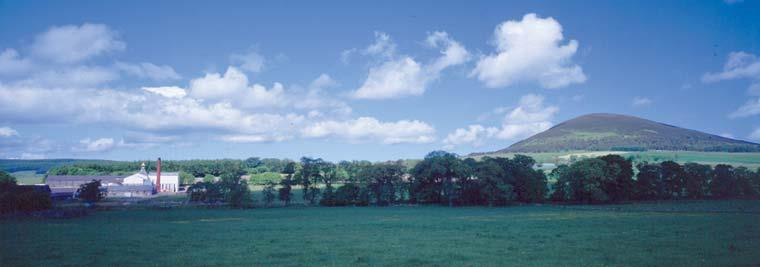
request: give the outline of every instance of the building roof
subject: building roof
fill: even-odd
[[[179,176],[179,172],[163,172],[162,170],[161,175],[162,177],[167,176]],[[155,177],[157,173],[155,172],[150,172],[148,175],[151,177]]]
[[[101,183],[121,183],[123,179],[126,175],[115,176],[111,175],[95,176],[77,175],[49,175],[46,180],[48,184],[52,183],[63,182],[85,182],[83,183],[89,182],[93,180],[101,180]]]
[[[107,189],[110,192],[127,192],[146,191],[151,191],[155,188],[151,185],[121,185],[119,186],[108,186]]]

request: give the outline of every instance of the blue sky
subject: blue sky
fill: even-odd
[[[622,113],[743,140],[760,141],[760,1],[549,1],[503,2],[387,1],[380,3],[358,3],[354,1],[250,3],[241,1],[215,3],[196,1],[131,1],[122,3],[89,1],[0,1],[0,158],[95,158],[133,160],[160,157],[168,159],[320,156],[331,160],[420,158],[430,150],[445,149],[462,154],[500,149],[567,119],[593,112]]]

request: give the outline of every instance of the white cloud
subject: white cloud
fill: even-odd
[[[130,75],[135,76],[141,78],[146,78],[158,81],[171,80],[176,80],[182,78],[172,67],[164,65],[160,66],[150,63],[145,62],[137,64],[127,63],[121,62],[117,62],[115,65],[116,68]]]
[[[262,85],[254,84],[249,86],[247,76],[235,67],[229,67],[226,72],[222,75],[218,73],[207,73],[204,78],[193,79],[190,83],[190,95],[196,98],[211,101],[232,103],[238,106],[249,108],[278,107],[286,106],[287,102],[283,85],[279,83],[274,83],[273,87],[268,89]]]
[[[18,132],[14,129],[9,127],[0,127],[0,137],[7,137],[18,136]]]
[[[491,127],[487,128],[481,125],[471,125],[466,128],[458,128],[453,132],[447,135],[447,136],[443,141],[446,149],[451,149],[458,145],[469,144],[476,147],[481,146],[484,142],[486,138],[492,137],[498,132],[498,128]]]
[[[489,87],[505,87],[522,82],[536,82],[544,88],[560,88],[576,83],[582,83],[586,81],[586,77],[579,65],[572,63],[572,58],[578,47],[577,40],[571,40],[565,45],[560,44],[564,39],[562,27],[554,18],[541,18],[532,13],[525,15],[521,21],[506,21],[497,26],[494,33],[493,43],[496,48],[496,52],[481,58],[471,75],[475,76]]]
[[[729,113],[729,118],[738,118],[751,116],[760,114],[760,98],[756,98],[758,99],[752,99],[748,100],[745,104],[740,107],[735,111],[730,114]]]
[[[91,152],[104,152],[113,149],[116,145],[113,138],[105,138],[93,139],[88,138],[80,140],[80,146],[73,149],[76,151]]]
[[[379,32],[375,32],[375,43],[374,43],[363,50],[363,53],[369,55],[378,55],[386,57],[390,57],[394,56],[396,47],[395,43],[390,37],[387,33]]]
[[[728,57],[726,62],[723,67],[723,71],[716,73],[707,73],[702,76],[702,82],[716,82],[725,80],[742,79],[746,78],[753,79],[760,79],[760,61],[756,55],[740,51],[738,52],[731,52]]]
[[[422,95],[429,83],[438,79],[441,71],[449,67],[461,64],[467,61],[470,57],[468,52],[462,45],[450,38],[446,32],[435,32],[428,35],[425,43],[432,48],[441,48],[441,56],[429,64],[422,64],[409,56],[394,57],[395,45],[386,34],[380,33],[377,42],[366,50],[369,54],[381,54],[389,59],[378,65],[371,67],[365,81],[356,91],[352,92],[352,97],[360,99],[383,99]]]
[[[261,72],[264,67],[266,61],[263,56],[255,52],[250,52],[245,54],[234,54],[230,56],[232,63],[239,65],[241,69],[249,72],[256,73]]]
[[[420,95],[424,93],[427,80],[423,72],[421,65],[408,56],[397,60],[386,62],[379,66],[371,68],[367,78],[360,88],[353,93],[353,97],[361,99],[381,99],[405,96],[413,96]]]
[[[236,95],[247,88],[248,84],[247,76],[234,67],[229,67],[224,74],[216,73],[207,73],[204,77],[194,79],[190,81],[190,95],[197,98],[206,99],[218,99]]]
[[[353,142],[360,142],[374,140],[379,140],[383,143],[388,144],[411,143],[428,143],[434,141],[435,129],[426,123],[415,120],[402,120],[394,122],[383,122],[371,117],[361,117],[353,120],[339,121],[331,120],[318,122],[308,126],[302,130],[302,136],[309,138],[321,138],[335,136],[347,139]]]
[[[273,136],[257,134],[252,135],[226,135],[221,137],[220,139],[227,142],[238,143],[258,143],[277,142],[281,142],[291,138],[288,136]]]
[[[25,73],[31,70],[33,65],[30,59],[25,58],[21,58],[18,52],[14,49],[7,48],[0,55],[0,74],[8,74],[12,75]]]
[[[723,133],[719,135],[722,137],[728,138],[732,139],[735,139],[735,136],[733,134],[729,133]]]
[[[47,31],[37,36],[31,48],[34,55],[38,57],[52,60],[59,63],[73,63],[87,59],[114,51],[120,51],[126,49],[126,44],[118,39],[118,34],[102,24],[90,24],[86,23],[80,26],[73,25],[57,26],[52,27]]]
[[[186,96],[187,95],[186,91],[182,88],[181,88],[174,86],[166,86],[162,87],[142,87],[143,90],[166,97],[171,98],[182,98]]]
[[[470,125],[467,129],[463,128],[458,128],[454,132],[450,133],[444,141],[445,148],[450,149],[458,145],[469,144],[476,146],[481,145],[485,139],[492,138],[507,140],[515,140],[520,139],[545,131],[553,126],[552,120],[554,116],[560,109],[555,106],[548,106],[544,104],[544,97],[539,95],[529,94],[521,97],[517,106],[510,109],[502,107],[493,110],[492,114],[499,114],[506,113],[501,123],[500,127],[487,127],[480,125]]]
[[[750,85],[747,90],[747,93],[751,95],[760,95],[760,59],[756,55],[740,51],[738,52],[731,52],[728,57],[726,62],[723,67],[723,71],[716,73],[707,73],[702,76],[702,81],[706,83],[721,82],[719,81],[729,80],[746,79],[750,80]]]
[[[750,80],[750,84],[747,90],[747,94],[756,96],[760,94],[760,58],[753,54],[740,51],[730,53],[725,63],[721,72],[713,73],[705,73],[702,77],[702,81],[706,83],[718,82],[728,80],[746,79]],[[737,118],[751,116],[760,114],[760,98],[749,100],[743,105],[729,115],[730,118]]]
[[[652,103],[652,100],[648,98],[644,97],[642,97],[636,96],[638,97],[634,97],[632,101],[632,105],[635,107],[637,107],[649,105]]]
[[[99,85],[119,79],[119,74],[112,69],[96,66],[76,66],[72,67],[47,70],[33,74],[30,78],[21,82],[28,84],[56,87],[90,87]]]

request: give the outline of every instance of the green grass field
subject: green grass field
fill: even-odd
[[[29,185],[34,184],[38,184],[42,183],[44,176],[44,174],[39,174],[34,171],[16,171],[18,172],[9,173],[16,178],[18,183],[21,184]]]
[[[139,209],[96,212],[86,217],[62,220],[17,219],[0,221],[0,261],[5,266],[247,266],[273,265],[296,266],[436,266],[607,266],[715,266],[760,265],[760,201],[726,201],[722,202],[685,202],[600,206],[528,206],[497,208],[470,207],[466,208],[448,208],[435,206],[338,208],[302,207],[245,210],[189,208],[162,210]]]

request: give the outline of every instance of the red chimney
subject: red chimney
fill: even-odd
[[[157,192],[162,192],[160,179],[161,175],[161,158],[159,157],[157,161],[157,167],[156,184],[156,188]]]

